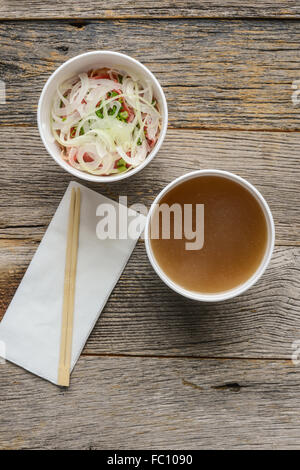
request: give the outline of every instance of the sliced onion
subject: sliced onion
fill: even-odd
[[[69,152],[68,159],[69,163],[75,168],[79,170],[81,170],[81,166],[77,161],[76,163],[75,159],[78,149],[74,147],[72,147]]]
[[[121,158],[127,163],[133,166],[134,167],[138,166],[146,157],[147,152],[146,148],[146,144],[144,141],[143,143],[140,147],[139,152],[138,150],[134,157],[130,157],[125,153],[121,147],[116,147],[116,149]]]

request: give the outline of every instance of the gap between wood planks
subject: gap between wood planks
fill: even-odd
[[[176,127],[168,124],[168,130],[191,131],[219,132],[250,132],[254,133],[257,132],[276,133],[280,134],[281,133],[293,133],[295,134],[300,133],[300,129],[281,129],[259,128],[234,128],[212,127],[199,126],[197,127]],[[0,124],[0,129],[9,127],[16,128],[36,128],[36,125],[27,123],[18,123],[10,124],[6,123]]]
[[[89,24],[88,22],[107,21],[132,21],[141,20],[150,22],[154,20],[158,21],[183,20],[190,21],[188,20],[231,21],[272,21],[277,22],[290,21],[294,21],[296,22],[300,20],[300,14],[280,17],[276,16],[217,16],[199,15],[195,16],[179,15],[166,15],[163,17],[156,15],[147,16],[143,15],[135,15],[113,16],[109,17],[101,16],[97,17],[91,16],[73,17],[69,16],[61,17],[32,17],[28,16],[20,18],[12,18],[0,17],[0,23],[13,22],[28,22],[26,21],[35,22],[69,22],[70,25],[76,28],[83,28]]]
[[[93,357],[100,358],[98,357],[121,358],[129,358],[162,359],[177,359],[196,360],[203,361],[207,360],[230,361],[246,361],[250,362],[263,361],[274,361],[289,364],[293,362],[289,359],[277,357],[269,357],[265,358],[259,357],[232,357],[228,356],[224,357],[212,356],[208,356],[174,355],[162,355],[140,354],[132,354],[128,353],[124,354],[118,353],[96,353],[82,352],[80,356],[89,357]]]
[[[29,244],[38,246],[39,245],[41,240],[38,240],[34,238],[17,238],[1,237],[1,234],[0,236],[0,248],[6,246],[16,246],[20,245]],[[285,242],[283,243],[279,241],[277,242],[276,240],[275,246],[286,247],[296,247],[300,246],[300,241],[298,242]],[[31,227],[20,225],[22,226],[13,226],[9,228],[16,228],[14,229],[23,228],[42,228],[46,229],[49,225],[39,225],[29,226]],[[139,239],[138,243],[143,243],[143,241]],[[4,229],[9,227],[1,227],[4,228]]]

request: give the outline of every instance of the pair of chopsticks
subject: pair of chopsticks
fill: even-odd
[[[80,212],[81,196],[79,187],[76,191],[73,187],[72,191],[69,212],[67,240],[65,268],[64,291],[62,317],[61,339],[60,350],[60,355],[58,373],[58,385],[64,386],[68,387],[70,382],[70,374],[72,347],[73,331],[74,305],[77,260],[80,217]]]

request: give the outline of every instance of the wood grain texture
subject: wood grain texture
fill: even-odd
[[[50,3],[34,0],[23,2],[16,0],[0,0],[0,19],[27,19],[35,18],[39,19],[68,18],[93,18],[97,19],[128,18],[173,18],[184,17],[193,18],[197,17],[206,18],[251,17],[300,18],[300,6],[296,0],[275,0],[262,2],[258,0],[246,0],[241,3],[237,0],[196,0],[159,0],[128,0],[122,1],[118,0],[82,1],[65,0],[61,1],[55,0]]]
[[[195,302],[181,297],[166,287],[154,272],[147,258],[143,242],[139,242],[125,270],[111,296],[87,343],[84,354],[116,354],[158,356],[227,357],[260,358],[291,358],[293,341],[300,340],[300,247],[280,247],[275,250],[270,266],[259,282],[246,293],[235,299],[215,304]],[[37,247],[35,242],[0,241],[0,318],[5,311]]]
[[[119,195],[128,195],[129,204],[140,202],[149,207],[156,194],[175,177],[198,168],[218,168],[236,172],[256,185],[269,202],[275,218],[277,246],[269,268],[258,283],[241,297],[218,304],[197,304],[170,291],[155,274],[148,261],[143,242],[139,242],[90,337],[73,373],[71,388],[65,391],[9,363],[0,364],[0,449],[300,449],[299,406],[300,367],[290,362],[294,341],[300,340],[300,204],[299,133],[281,131],[299,131],[300,105],[294,106],[291,99],[293,80],[299,80],[300,4],[294,0],[258,2],[254,0],[148,1],[64,1],[56,2],[0,0],[0,26],[0,80],[5,80],[8,102],[0,107],[0,319],[5,311],[71,178],[53,162],[44,149],[36,128],[36,111],[39,95],[48,76],[65,60],[87,50],[110,49],[130,54],[143,62],[153,71],[164,87],[170,111],[170,128],[165,142],[157,157],[141,174],[115,185],[86,185],[116,200]]]
[[[300,417],[299,404],[300,369],[290,362],[267,361],[166,359],[138,358],[85,358],[80,359],[72,375],[71,386],[68,391],[64,391],[8,363],[0,366],[1,373],[0,430],[0,449],[8,449],[152,449],[300,449],[299,421]]]
[[[163,187],[178,176],[196,169],[216,168],[234,172],[248,179],[260,190],[270,205],[275,219],[277,244],[300,244],[300,169],[299,165],[300,143],[298,134],[292,133],[240,132],[169,130],[161,151],[151,164],[140,173],[120,183],[108,184],[91,184],[84,182],[89,187],[117,200],[119,195],[128,195],[128,205],[140,202],[149,208],[154,198]],[[36,129],[20,127],[0,128],[1,181],[0,190],[0,238],[33,238],[39,241],[72,177],[59,167],[46,152]]]
[[[0,125],[36,125],[36,111],[39,95],[48,76],[65,60],[87,50],[100,49],[115,50],[130,54],[147,65],[163,85],[169,105],[171,127],[187,127],[207,129],[300,130],[300,106],[294,106],[291,99],[293,81],[299,79],[300,49],[300,21],[240,20],[178,20],[138,20],[88,21],[81,25],[66,21],[54,22],[4,22],[0,24],[0,41],[1,45],[0,78],[5,81],[7,90],[7,104],[0,106]]]

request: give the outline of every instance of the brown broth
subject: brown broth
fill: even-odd
[[[175,203],[179,203],[183,210],[183,204],[193,204],[193,208],[198,204],[204,204],[204,244],[201,250],[186,250],[186,238],[174,239],[174,226],[171,219],[171,239],[162,239],[160,230],[160,238],[151,240],[151,246],[153,254],[159,265],[164,272],[172,281],[189,290],[204,293],[216,293],[232,289],[248,280],[258,268],[264,256],[267,243],[268,232],[266,220],[262,209],[258,201],[249,191],[239,184],[221,176],[201,176],[186,181],[173,188],[161,199],[160,204],[166,203],[170,206]]]

